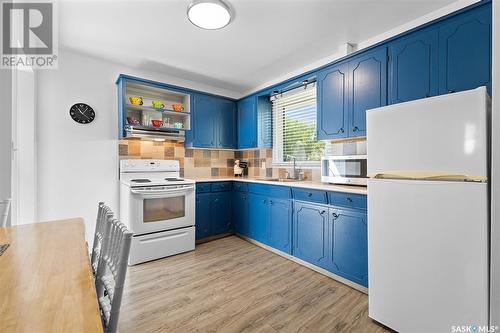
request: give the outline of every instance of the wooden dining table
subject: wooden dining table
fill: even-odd
[[[0,332],[103,332],[101,320],[85,237],[85,229],[83,218],[70,219],[0,228],[0,244],[11,244],[0,257]]]

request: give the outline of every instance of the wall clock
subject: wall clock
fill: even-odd
[[[82,124],[87,124],[92,122],[95,118],[95,113],[92,107],[84,103],[78,103],[73,105],[70,109],[70,115],[75,122]]]

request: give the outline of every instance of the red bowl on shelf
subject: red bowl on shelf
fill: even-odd
[[[161,120],[151,120],[152,125],[155,127],[161,127],[163,123],[163,121]]]

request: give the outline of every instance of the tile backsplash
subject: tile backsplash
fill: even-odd
[[[282,178],[292,174],[292,168],[273,167],[273,149],[235,150],[213,150],[185,148],[183,142],[163,141],[130,140],[119,140],[119,159],[171,159],[179,161],[181,169],[181,176],[187,177],[233,176],[233,166],[235,160],[248,162],[248,177],[265,177]],[[366,141],[348,142],[328,143],[326,149],[326,155],[366,155]],[[321,177],[320,167],[302,169],[307,180],[320,181]]]
[[[193,177],[228,176],[233,176],[234,155],[234,151],[228,150],[208,150],[185,148],[183,143],[171,141],[158,142],[154,141],[138,140],[119,140],[119,155],[120,159],[165,159],[178,160],[181,168],[181,176],[186,178]]]

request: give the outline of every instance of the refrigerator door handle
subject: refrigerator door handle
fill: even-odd
[[[487,182],[489,178],[482,176],[477,176],[445,172],[411,171],[397,170],[395,171],[379,172],[367,174],[369,178],[378,179],[392,179],[415,180],[421,180],[444,181],[457,181],[480,182]]]

